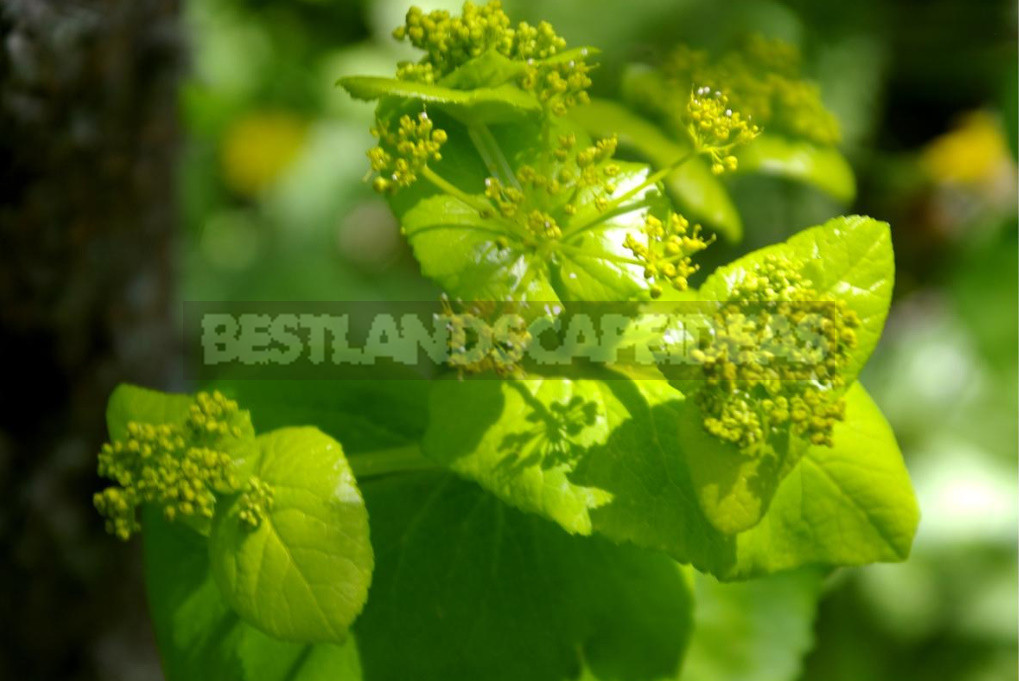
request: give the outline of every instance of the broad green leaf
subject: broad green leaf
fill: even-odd
[[[362,678],[355,641],[352,636],[344,645],[287,643],[271,637],[243,621],[224,600],[212,576],[206,539],[179,524],[167,523],[158,511],[147,509],[143,516],[143,537],[147,595],[164,671],[167,681],[192,681],[196,679],[215,679],[219,681],[358,681]]]
[[[462,122],[499,122],[512,121],[526,116],[539,114],[542,110],[540,102],[532,95],[512,85],[506,84],[490,88],[480,88],[469,90],[458,90],[431,84],[412,82],[389,78],[363,76],[341,78],[337,83],[356,99],[369,101],[387,97],[415,100],[443,110]]]
[[[601,137],[617,135],[621,146],[634,152],[646,160],[655,168],[662,168],[689,154],[691,149],[688,143],[670,138],[660,128],[621,105],[607,100],[595,99],[588,105],[574,109],[570,115],[591,135]],[[738,212],[721,180],[711,173],[709,166],[702,159],[692,158],[666,177],[663,184],[681,212],[689,219],[702,222],[734,244],[742,240],[742,222]]]
[[[160,424],[184,424],[192,399],[191,395],[166,393],[128,384],[119,384],[111,395],[107,404],[106,416],[108,433],[111,440],[124,439],[127,435],[127,424],[132,421],[141,423]]]
[[[432,423],[422,444],[425,453],[460,474],[477,481],[501,498],[526,511],[535,512],[555,521],[571,533],[590,534],[592,530],[590,511],[611,501],[613,496],[607,491],[576,484],[573,480],[574,469],[588,449],[606,441],[611,430],[627,416],[625,406],[601,392],[593,382],[550,379],[521,381],[444,381],[436,385],[431,404]],[[452,427],[458,411],[469,405],[472,414],[457,428]]]
[[[666,556],[598,538],[572,537],[546,520],[511,509],[476,487],[444,472],[373,479],[363,485],[378,554],[375,581],[367,607],[355,626],[365,678],[375,681],[563,681],[576,678],[584,663],[605,679],[651,679],[675,676],[688,637],[691,605],[686,574]]]
[[[279,429],[258,437],[260,455],[253,474],[273,489],[274,499],[256,529],[250,529],[238,518],[243,506],[241,496],[231,506],[219,505],[210,542],[213,570],[224,597],[243,619],[278,639],[302,642],[341,642],[346,639],[347,629],[364,605],[374,563],[368,535],[368,517],[359,491],[339,443],[313,427]]]
[[[803,658],[813,645],[813,626],[822,580],[818,570],[804,570],[786,572],[742,583],[720,583],[709,576],[694,575],[695,608],[694,613],[694,630],[680,676],[683,681],[794,681],[799,678]]]
[[[892,430],[878,408],[858,382],[846,392],[846,420],[834,428],[834,447],[809,447],[799,464],[779,487],[768,512],[757,526],[737,537],[738,561],[722,574],[727,578],[743,579],[805,565],[852,566],[878,562],[900,562],[908,557],[919,519],[919,511],[910,480]]]
[[[662,381],[630,382],[617,375],[610,380],[451,381],[437,385],[432,394],[430,424],[422,446],[426,455],[471,479],[511,505],[556,521],[569,532],[583,534],[597,532],[615,540],[665,550],[682,562],[690,562],[701,569],[710,569],[713,562],[733,559],[734,542],[712,528],[699,507],[676,426],[683,395]]]
[[[577,213],[566,222],[562,247],[552,253],[549,268],[553,287],[563,301],[623,301],[648,298],[647,285],[643,275],[643,266],[619,260],[632,260],[632,253],[623,246],[628,233],[638,234],[648,214],[664,217],[664,204],[652,189],[648,188],[639,191],[618,210],[600,213],[595,206],[596,189],[588,188],[579,192]],[[617,161],[619,172],[615,177],[616,187],[608,199],[622,196],[640,186],[650,173],[646,165]]]
[[[735,151],[739,161],[737,173],[757,173],[780,176],[792,180],[810,184],[827,193],[838,201],[847,204],[852,202],[856,194],[856,184],[853,170],[843,155],[834,147],[819,146],[809,141],[789,138],[765,132],[752,142]]]
[[[859,316],[861,325],[857,332],[857,345],[853,352],[845,375],[848,384],[856,377],[876,345],[883,329],[891,300],[895,272],[890,230],[888,224],[863,216],[836,217],[823,225],[804,230],[784,242],[755,251],[729,264],[719,268],[706,279],[699,291],[701,300],[727,300],[734,285],[740,282],[752,268],[769,255],[786,255],[803,262],[802,273],[819,293],[831,295],[846,302]]]
[[[608,538],[666,551],[677,560],[725,579],[739,579],[812,564],[831,566],[902,560],[908,552],[916,522],[916,503],[898,448],[886,423],[858,385],[847,391],[847,422],[835,426],[835,448],[808,447],[791,473],[784,471],[768,484],[779,484],[769,507],[765,500],[757,503],[768,511],[753,528],[735,535],[720,531],[704,514],[689,463],[695,457],[713,456],[716,450],[683,440],[679,424],[686,408],[680,393],[659,381],[616,380],[555,380],[449,382],[435,387],[431,404],[431,422],[423,444],[425,454],[479,484],[513,506],[551,518],[570,532],[602,534]],[[866,463],[860,468],[841,464],[856,459]],[[595,411],[593,423],[584,409]],[[799,487],[809,482],[817,491]]]
[[[859,316],[862,325],[857,331],[858,345],[852,352],[845,376],[848,383],[853,381],[874,348],[882,330],[890,302],[894,276],[894,264],[888,225],[866,218],[835,218],[824,225],[803,231],[783,243],[761,249],[716,270],[699,289],[702,300],[728,300],[733,289],[766,255],[785,254],[803,263],[802,273],[817,291],[844,300]],[[726,533],[738,533],[753,527],[767,510],[778,484],[799,460],[801,444],[792,438],[786,448],[776,448],[775,456],[754,459],[742,455],[732,446],[711,437],[698,427],[699,414],[691,404],[683,410],[687,414],[680,421],[684,439],[690,446],[690,470],[704,511],[714,526]]]

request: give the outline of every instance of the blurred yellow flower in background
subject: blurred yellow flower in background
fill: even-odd
[[[975,185],[993,185],[1003,173],[1009,173],[1012,163],[1005,135],[1000,120],[988,111],[974,111],[963,116],[955,128],[931,141],[922,152],[921,163],[933,180],[944,183]]]
[[[307,125],[304,119],[292,112],[263,110],[252,112],[237,119],[224,134],[220,149],[220,160],[224,180],[231,189],[244,196],[256,196],[275,182],[296,158],[305,141]]]

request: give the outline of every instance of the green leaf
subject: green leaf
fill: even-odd
[[[362,678],[357,648],[352,637],[343,645],[288,643],[272,638],[243,621],[224,600],[211,574],[208,543],[204,538],[181,525],[166,522],[158,510],[147,509],[143,515],[143,536],[147,596],[167,681],[189,681],[206,678],[227,681],[357,681]]]
[[[422,447],[426,455],[471,479],[511,505],[556,521],[569,532],[583,534],[600,533],[614,540],[665,550],[682,562],[690,562],[704,570],[733,557],[734,543],[711,526],[698,505],[676,424],[683,396],[663,381],[629,381],[613,375],[608,381],[555,379],[516,381],[474,381],[441,383],[433,389],[430,423]]]
[[[470,60],[439,80],[438,84],[444,87],[459,90],[471,90],[479,88],[492,88],[508,83],[521,75],[527,70],[528,66],[525,62],[512,60],[500,53],[493,48],[475,58]]]
[[[650,188],[637,193],[628,204],[634,207],[600,214],[594,208],[592,190],[582,190],[576,201],[578,212],[561,223],[563,238],[535,245],[513,224],[498,216],[482,218],[477,207],[485,202],[482,194],[484,173],[471,178],[461,175],[460,189],[471,196],[468,202],[448,194],[428,194],[413,202],[398,194],[393,206],[425,275],[439,283],[452,297],[470,300],[557,301],[624,301],[648,296],[642,267],[619,260],[633,258],[623,246],[626,233],[640,228],[649,212],[662,210],[659,202],[650,197]],[[493,130],[500,150],[514,170],[525,164],[541,167],[530,144],[541,131],[506,128]],[[648,168],[639,164],[617,162],[616,189],[609,198],[622,196],[646,179]],[[477,151],[460,148],[443,149],[443,159],[435,169],[440,175],[447,176],[446,169],[477,162]],[[555,136],[572,130],[564,124],[552,130]],[[591,142],[581,134],[577,145],[585,146]]]
[[[822,580],[816,569],[787,572],[743,583],[720,583],[708,576],[694,575],[695,604],[694,631],[680,677],[684,681],[794,681],[800,677],[802,659],[814,644],[813,626]]]
[[[434,280],[454,298],[477,300],[553,301],[559,299],[551,287],[548,263],[522,248],[500,248],[496,239],[506,238],[507,230],[493,220],[482,218],[476,209],[449,195],[439,194],[421,201],[402,217],[401,223],[425,276]]]
[[[733,288],[765,257],[777,254],[785,255],[803,263],[802,273],[818,292],[842,299],[859,315],[861,326],[857,331],[858,345],[853,349],[845,375],[848,384],[853,381],[877,343],[889,308],[894,277],[894,264],[888,225],[867,218],[835,218],[824,225],[803,231],[782,244],[766,247],[718,269],[705,281],[698,293],[702,300],[728,300]],[[753,527],[768,509],[779,483],[799,460],[803,445],[791,438],[786,447],[776,447],[775,456],[751,458],[741,454],[735,447],[710,436],[700,426],[700,414],[692,403],[681,409],[680,430],[688,449],[691,474],[701,505],[712,524],[724,533],[735,534]]]
[[[919,511],[910,480],[892,430],[878,408],[858,382],[846,392],[846,420],[834,428],[834,447],[809,447],[799,464],[779,487],[768,512],[756,527],[738,536],[738,562],[723,574],[728,578],[747,578],[805,565],[854,566],[877,562],[900,562],[908,557],[919,519]]]
[[[714,456],[715,450],[682,439],[678,423],[684,418],[682,394],[659,381],[634,381],[616,380],[475,381],[442,383],[433,390],[430,425],[423,444],[425,454],[479,484],[511,505],[556,521],[569,532],[602,534],[608,538],[668,552],[675,559],[722,578],[739,579],[812,564],[831,566],[902,560],[907,555],[916,524],[916,503],[897,445],[883,417],[857,384],[847,392],[847,421],[834,427],[835,448],[808,447],[790,474],[783,471],[770,484],[778,484],[770,505],[761,500],[759,507],[769,509],[752,529],[733,535],[719,530],[704,514],[689,463],[696,457]],[[584,409],[595,411],[593,423]],[[846,465],[859,459],[861,466]]]
[[[464,123],[503,122],[516,120],[526,116],[539,114],[542,110],[541,104],[533,95],[508,84],[490,88],[479,88],[471,90],[458,90],[436,85],[399,80],[394,78],[370,77],[345,77],[336,82],[356,99],[371,101],[387,97],[415,100],[443,110]]]
[[[770,456],[749,457],[734,445],[720,440],[704,430],[702,413],[693,401],[685,401],[678,410],[678,428],[692,482],[701,507],[710,523],[723,534],[734,535],[749,529],[758,523],[767,511],[780,482],[799,460],[806,444],[791,437]]]
[[[606,441],[612,429],[627,417],[625,407],[601,391],[594,381],[551,380],[445,382],[436,385],[431,404],[432,421],[422,444],[425,454],[465,476],[477,481],[496,495],[523,510],[537,513],[555,521],[571,533],[590,534],[592,530],[590,511],[611,501],[613,496],[604,490],[576,484],[573,480],[574,469],[588,449]],[[469,404],[471,416],[454,429],[452,421]]]
[[[589,105],[575,108],[569,115],[590,134],[601,138],[617,134],[621,146],[634,152],[651,163],[654,168],[663,168],[690,153],[690,144],[670,138],[657,126],[621,105],[607,100],[595,99]],[[742,238],[742,220],[722,181],[711,173],[709,165],[700,158],[692,158],[665,178],[664,185],[679,210],[689,219],[702,222],[732,243],[738,243]]]
[[[301,642],[341,642],[346,639],[347,629],[365,604],[373,563],[367,516],[363,501],[339,443],[313,427],[280,429],[258,437],[260,456],[253,474],[273,489],[274,499],[255,530],[241,522],[243,495],[228,507],[218,506],[210,543],[213,570],[224,597],[245,620],[276,638]]]
[[[363,486],[371,515],[378,559],[371,600],[355,625],[365,677],[374,681],[521,681],[562,681],[577,677],[584,663],[606,679],[649,679],[675,676],[689,633],[691,605],[686,574],[666,556],[596,538],[572,537],[545,520],[509,508],[475,486],[442,472],[373,479]]]
[[[106,416],[108,433],[111,440],[121,440],[127,437],[127,426],[129,422],[157,424],[183,424],[187,417],[192,400],[191,395],[166,393],[128,384],[119,384],[111,395],[107,404]]]
[[[553,254],[549,267],[552,284],[560,298],[565,301],[623,301],[649,298],[647,283],[643,275],[644,266],[620,261],[632,259],[632,253],[623,246],[627,234],[638,234],[649,214],[664,217],[666,205],[651,187],[638,191],[622,208],[604,213],[598,211],[595,203],[596,189],[588,188],[578,192],[577,212],[564,226],[563,248]],[[643,183],[649,174],[647,165],[616,161],[619,170],[615,177],[616,187],[609,199],[623,196]]]
[[[752,142],[736,151],[739,162],[737,173],[757,173],[778,176],[812,185],[825,192],[838,201],[847,204],[852,202],[856,194],[856,185],[854,173],[848,162],[836,147],[819,146],[809,141],[789,138],[765,132]]]
[[[278,381],[235,380],[216,383],[216,387],[250,410],[259,433],[283,427],[314,425],[343,444],[343,449],[348,458],[354,458],[360,452],[392,448],[420,441],[427,423],[427,401],[431,383],[426,380],[353,381],[307,380]]]
[[[729,264],[719,268],[707,278],[699,291],[701,300],[727,300],[734,285],[740,282],[759,263],[768,255],[784,255],[803,262],[802,274],[819,293],[831,295],[846,302],[859,316],[862,325],[857,330],[857,342],[845,374],[847,383],[851,382],[863,367],[880,338],[890,305],[895,273],[890,230],[888,224],[863,216],[836,217],[823,225],[804,230],[784,242],[755,251]]]

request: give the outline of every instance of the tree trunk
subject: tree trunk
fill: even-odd
[[[0,549],[0,608],[5,624],[0,643],[0,667],[17,679],[143,679],[160,677],[139,579],[138,544],[122,545],[103,533],[102,523],[91,507],[91,494],[102,486],[95,473],[96,451],[106,435],[102,411],[111,389],[122,380],[164,387],[176,365],[179,344],[172,315],[175,217],[174,158],[177,149],[176,86],[183,62],[176,0],[0,0],[0,344],[9,369],[0,392]]]

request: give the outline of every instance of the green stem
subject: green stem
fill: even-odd
[[[634,265],[644,267],[645,263],[638,260],[608,253],[600,253],[596,256],[568,243],[558,243],[558,249],[564,251],[577,255],[606,260],[619,264]]]
[[[439,189],[444,192],[456,198],[465,204],[481,213],[488,212],[495,213],[495,208],[485,201],[480,201],[475,197],[468,194],[440,176],[429,167],[426,166],[421,169],[421,175]]]
[[[418,471],[440,469],[439,465],[424,457],[418,445],[414,444],[395,448],[371,451],[350,456],[348,460],[355,477],[360,480],[386,475]]]
[[[615,217],[649,206],[652,203],[646,199],[642,199],[633,203],[617,207],[613,210],[599,213],[594,219],[579,225],[568,227],[563,233],[562,239],[565,240],[580,232],[588,230],[598,225],[606,222]]]
[[[644,189],[657,183],[691,159],[699,154],[700,150],[694,149],[667,166],[650,175],[640,184],[632,188],[622,195],[609,202],[596,218],[569,230],[571,235],[588,229],[602,221],[612,214],[626,201]],[[626,207],[627,212],[633,208]],[[635,207],[641,205],[637,203]]]
[[[426,165],[420,172],[423,177],[439,189],[459,200],[469,207],[477,211],[480,215],[485,216],[502,224],[513,234],[522,239],[526,240],[528,236],[521,226],[503,217],[494,206],[484,199],[479,199],[468,194],[440,176]]]
[[[611,210],[646,188],[653,185],[662,180],[698,154],[698,150],[692,150],[667,166],[648,176],[645,181],[610,202],[606,207],[606,211]]]
[[[494,136],[486,125],[482,123],[473,123],[468,128],[468,133],[490,173],[505,186],[512,186],[518,189],[521,188],[517,178]]]

